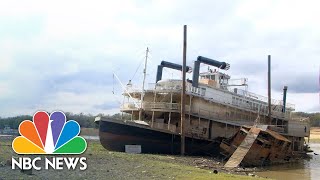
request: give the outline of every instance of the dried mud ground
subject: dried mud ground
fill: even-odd
[[[310,130],[310,142],[316,143],[320,143],[320,127],[312,127]]]
[[[73,179],[139,179],[257,179],[257,177],[247,176],[248,172],[229,172],[223,169],[221,164],[209,158],[172,156],[164,155],[136,154],[131,154],[116,152],[111,152],[104,149],[101,145],[99,141],[88,141],[88,147],[85,153],[80,156],[72,156],[75,157],[86,157],[88,168],[82,171],[78,167],[74,170],[41,170],[39,171],[33,170],[32,175],[28,175],[18,170],[11,170],[10,159],[17,156],[12,150],[11,146],[12,138],[4,137],[0,137],[0,179]],[[215,169],[218,173],[217,174],[213,173]],[[43,167],[43,163],[38,165]],[[40,156],[43,158],[46,156]]]

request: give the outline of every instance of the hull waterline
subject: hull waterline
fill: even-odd
[[[148,153],[171,154],[180,154],[180,135],[167,132],[163,132],[141,126],[135,126],[122,122],[124,121],[110,120],[106,119],[99,122],[99,133],[100,141],[104,148],[108,150],[114,151],[125,152],[125,145],[141,145],[142,153]],[[209,154],[219,154],[219,142],[204,140],[197,139],[186,137],[186,154],[194,155]]]

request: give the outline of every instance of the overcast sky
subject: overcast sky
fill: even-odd
[[[320,111],[319,101],[320,39],[320,3],[316,1],[211,1],[183,1],[164,0],[144,1],[104,1],[57,0],[48,2],[43,0],[35,1],[5,0],[0,2],[0,116],[13,116],[21,114],[32,114],[38,110],[52,111],[57,110],[90,113],[116,113],[119,109],[120,85],[111,77],[114,70],[125,85],[134,75],[133,83],[140,83],[142,76],[142,66],[134,73],[143,60],[146,47],[150,49],[147,80],[152,84],[155,80],[156,66],[163,60],[182,63],[182,48],[183,24],[188,25],[187,65],[193,66],[193,62],[199,55],[230,63],[232,68],[227,72],[232,78],[249,77],[249,90],[262,95],[267,95],[267,55],[272,54],[272,98],[281,99],[283,86],[288,84],[288,101],[297,105],[295,110],[309,112]],[[165,70],[165,77],[181,78],[179,72]]]

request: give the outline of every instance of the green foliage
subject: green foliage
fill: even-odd
[[[65,114],[67,118],[67,120],[73,120],[77,121],[80,125],[81,127],[86,128],[95,128],[99,127],[94,123],[94,120],[96,116],[94,116],[90,114],[84,114],[82,113],[78,114],[74,114],[70,112],[66,112]]]
[[[320,127],[320,113],[314,113],[311,117],[310,115],[310,120],[311,126],[316,127]]]
[[[73,120],[77,121],[80,125],[81,127],[86,128],[98,128],[98,126],[95,122],[94,124],[95,117],[100,116],[104,117],[108,117],[116,119],[124,119],[128,120],[132,118],[131,117],[129,114],[123,113],[123,115],[120,113],[119,113],[112,115],[106,115],[101,113],[96,115],[80,113],[78,114],[74,114],[70,112],[66,112],[65,114],[67,118],[67,120]],[[10,117],[4,118],[0,117],[0,129],[2,129],[7,126],[11,128],[12,129],[18,129],[20,123],[25,120],[32,120],[32,116],[28,115],[19,115],[21,116]]]
[[[0,129],[2,129],[7,126],[8,126],[13,129],[18,129],[20,123],[25,120],[32,120],[32,116],[26,115],[20,115],[20,116],[4,118],[0,118]]]
[[[294,116],[307,118],[308,117],[310,121],[310,125],[313,127],[320,127],[320,115],[319,111],[318,113],[310,113],[300,112],[296,112],[292,115]]]
[[[131,119],[131,115],[127,113],[122,113],[124,114],[118,113],[115,114],[110,117],[116,119],[130,120]]]

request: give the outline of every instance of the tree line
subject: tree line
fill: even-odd
[[[81,127],[88,128],[98,128],[98,126],[94,121],[95,117],[100,116],[104,117],[108,117],[116,119],[121,119],[121,114],[119,113],[113,115],[97,114],[99,115],[86,114],[82,113],[76,114],[69,112],[64,113],[66,114],[67,120],[73,120],[77,121],[80,125]],[[21,115],[19,116],[3,118],[0,117],[0,129],[2,129],[5,127],[9,127],[12,129],[18,129],[20,123],[25,120],[32,120],[32,116],[28,115]],[[310,125],[314,127],[320,127],[320,113],[310,113],[300,112],[296,112],[292,115],[296,116],[308,118],[310,119]],[[123,119],[130,119],[130,115],[126,114],[124,114]]]
[[[311,113],[299,112],[294,112],[294,114],[292,115],[306,118],[309,118],[310,122],[310,125],[313,127],[320,127],[320,114],[319,112],[315,113]]]
[[[95,117],[99,116],[106,117],[114,118],[119,119],[121,118],[121,114],[119,113],[113,115],[97,114],[99,115],[86,114],[82,113],[76,114],[70,112],[66,112],[65,114],[67,118],[67,120],[73,120],[77,121],[80,125],[80,127],[89,128],[98,128],[98,126],[95,122],[94,124]],[[20,123],[25,120],[31,120],[32,122],[32,116],[28,115],[20,115],[20,116],[1,118],[0,116],[0,129],[4,129],[5,127],[9,127],[12,129],[18,129]],[[128,120],[127,116],[129,115],[125,115],[124,118]]]

